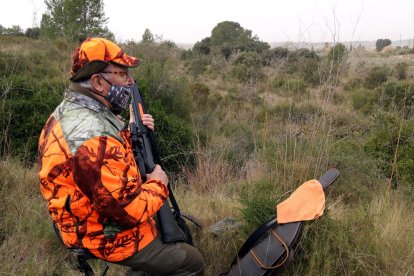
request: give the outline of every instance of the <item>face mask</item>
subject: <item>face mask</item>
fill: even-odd
[[[111,87],[108,94],[104,97],[111,105],[112,106],[111,111],[116,115],[121,114],[122,110],[126,108],[129,102],[131,94],[131,88],[128,86],[115,85],[110,82],[105,78],[104,78],[111,86]]]

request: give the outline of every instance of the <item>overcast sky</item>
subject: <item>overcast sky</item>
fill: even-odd
[[[245,29],[251,30],[261,41],[274,42],[291,41],[295,42],[356,41],[374,41],[379,38],[387,38],[394,40],[414,38],[414,0],[273,0],[211,0],[207,1],[187,0],[149,0],[145,1],[131,0],[104,0],[105,6],[105,14],[108,19],[108,26],[118,41],[133,40],[140,41],[146,28],[150,29],[153,34],[161,36],[165,40],[171,40],[177,43],[194,43],[211,35],[211,30],[221,21],[236,21]],[[19,25],[24,29],[40,23],[41,16],[45,11],[45,5],[43,0],[0,0],[0,24],[4,27]]]

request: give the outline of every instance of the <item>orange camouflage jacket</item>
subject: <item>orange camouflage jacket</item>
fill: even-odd
[[[97,101],[81,93],[74,92],[73,90],[80,92],[85,89],[72,85],[65,93],[65,98],[52,114],[46,123],[40,137],[38,166],[41,192],[46,201],[50,215],[57,225],[66,246],[70,248],[86,248],[97,257],[110,261],[120,261],[136,253],[152,241],[157,235],[153,216],[160,208],[168,196],[168,190],[159,180],[151,179],[142,184],[139,171],[133,157],[131,148],[129,131],[123,129],[124,124],[119,121],[111,111]]]

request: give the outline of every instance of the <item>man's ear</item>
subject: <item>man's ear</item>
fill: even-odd
[[[91,76],[91,88],[96,92],[100,94],[102,94],[104,90],[103,80],[102,79],[99,74],[95,74]]]

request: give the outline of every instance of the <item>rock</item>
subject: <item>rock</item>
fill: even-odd
[[[213,234],[217,236],[221,235],[226,231],[232,230],[240,227],[241,225],[241,223],[236,220],[232,218],[225,218],[208,227],[208,231]]]

